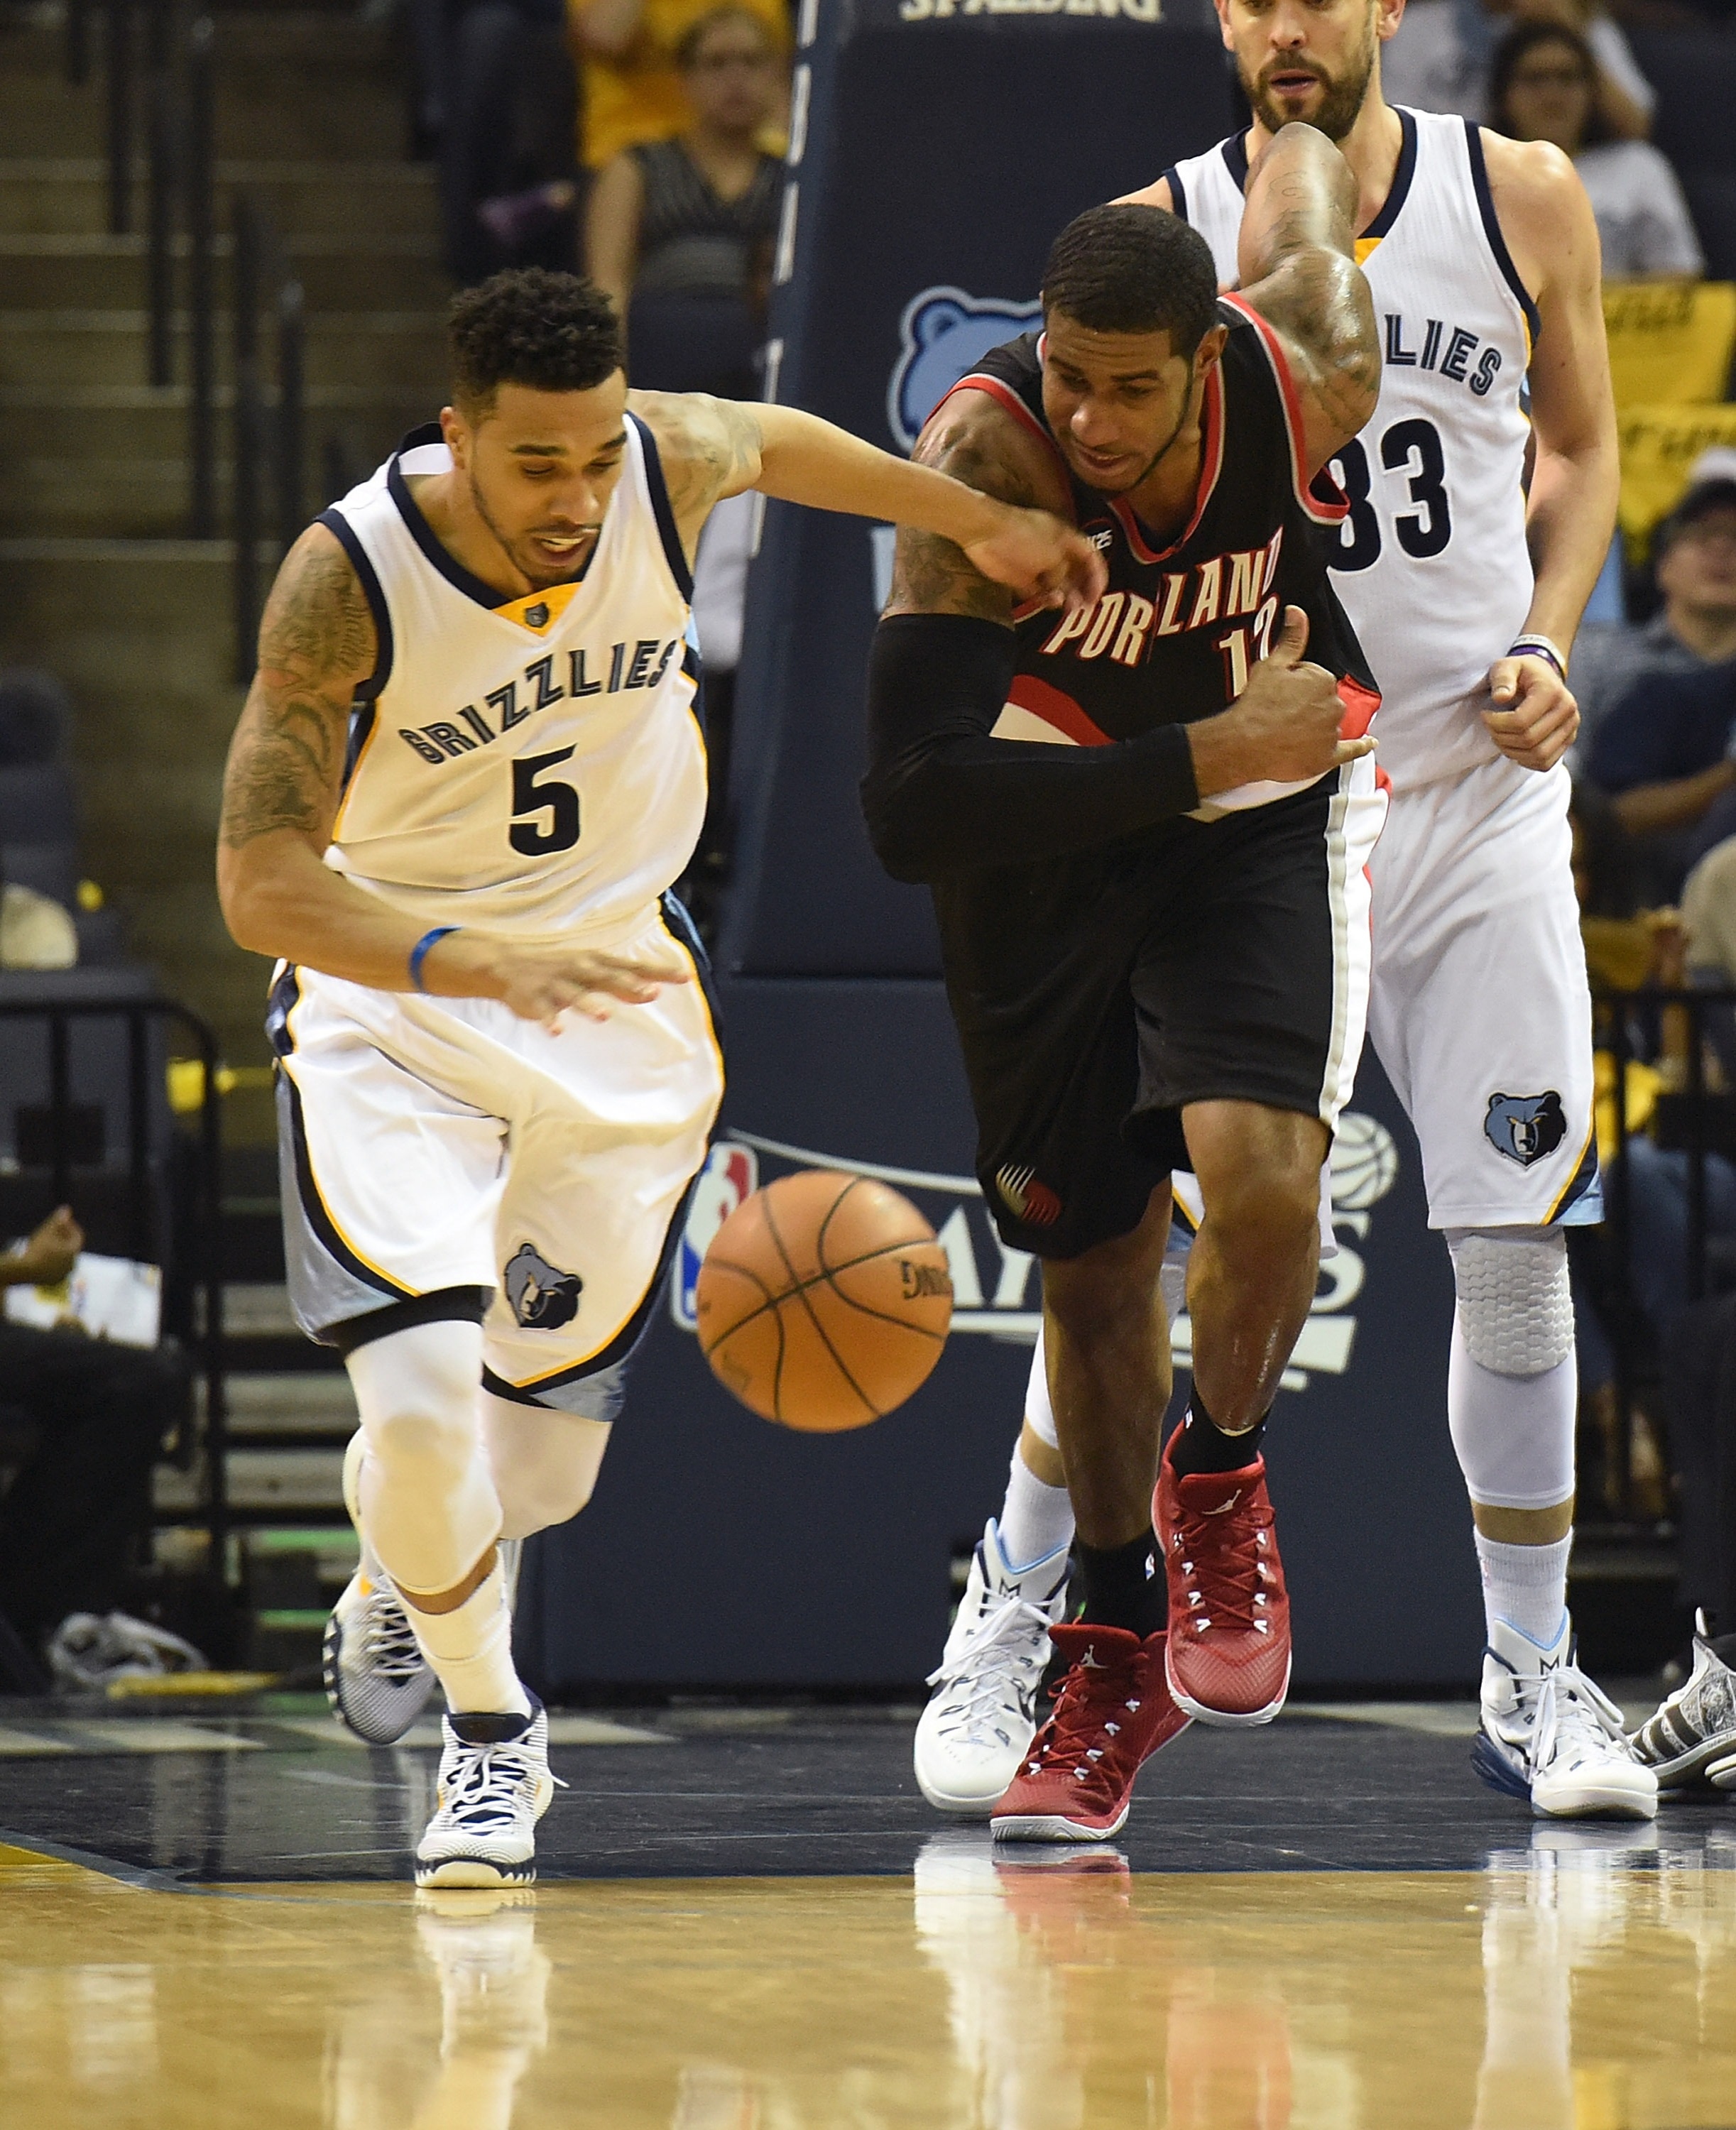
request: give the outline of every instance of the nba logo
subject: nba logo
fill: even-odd
[[[671,1299],[676,1324],[691,1333],[696,1329],[696,1289],[700,1268],[707,1249],[725,1220],[758,1187],[758,1157],[750,1147],[721,1140],[712,1146],[708,1158],[694,1186],[679,1250]]]

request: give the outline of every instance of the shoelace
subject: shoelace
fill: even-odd
[[[1570,1764],[1590,1753],[1600,1753],[1614,1746],[1624,1757],[1631,1757],[1619,1709],[1575,1665],[1561,1666],[1544,1674],[1537,1693],[1532,1762],[1534,1768],[1545,1767],[1560,1755]]]
[[[974,1734],[994,1716],[1019,1704],[1015,1673],[1021,1665],[1033,1669],[1036,1645],[1052,1624],[1048,1612],[1023,1599],[1009,1598],[978,1622],[976,1631],[956,1657],[945,1661],[926,1680],[930,1687],[968,1686],[948,1726]]]
[[[1210,1629],[1269,1633],[1270,1623],[1266,1616],[1267,1591],[1277,1588],[1277,1578],[1269,1570],[1270,1513],[1255,1509],[1238,1514],[1239,1505],[1226,1514],[1208,1515],[1184,1511],[1170,1547],[1181,1556],[1189,1605],[1188,1626],[1197,1633]]]
[[[370,1600],[363,1634],[363,1649],[371,1671],[394,1684],[405,1683],[420,1674],[427,1664],[412,1627],[400,1605],[384,1592],[376,1592]]]
[[[1056,1688],[1054,1714],[1037,1736],[1025,1771],[1033,1774],[1045,1767],[1057,1772],[1070,1772],[1077,1784],[1106,1793],[1116,1785],[1103,1765],[1123,1726],[1117,1717],[1134,1716],[1141,1707],[1141,1697],[1128,1691],[1133,1678],[1130,1667],[1078,1665],[1070,1669]]]
[[[520,1792],[533,1791],[540,1769],[520,1741],[510,1741],[476,1746],[464,1746],[462,1757],[449,1776],[443,1777],[442,1813],[470,1832],[476,1832],[493,1826],[510,1825]],[[550,1776],[557,1787],[567,1787],[560,1779]]]

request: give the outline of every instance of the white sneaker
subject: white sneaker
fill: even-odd
[[[323,1652],[323,1673],[328,1699],[334,1717],[356,1736],[373,1745],[391,1745],[404,1736],[423,1711],[436,1682],[397,1593],[389,1583],[372,1581],[358,1568],[335,1605],[326,1627]]]
[[[1641,1760],[1654,1770],[1661,1789],[1691,1789],[1702,1777],[1720,1788],[1736,1788],[1736,1666],[1722,1652],[1732,1651],[1732,1643],[1723,1637],[1715,1647],[1705,1612],[1696,1614],[1693,1667],[1689,1679],[1665,1699],[1655,1713],[1632,1735],[1632,1741]]]
[[[914,1770],[925,1798],[941,1812],[986,1817],[1018,1772],[1035,1735],[1036,1698],[1050,1652],[1049,1628],[1060,1619],[1064,1601],[1068,1558],[1064,1548],[1015,1574],[1006,1562],[996,1522],[991,1518],[973,1558],[964,1593],[947,1640],[941,1664],[927,1682],[935,1689],[916,1726]]]
[[[1484,1660],[1480,1732],[1472,1750],[1472,1767],[1490,1786],[1528,1800],[1535,1814],[1552,1818],[1597,1816],[1652,1820],[1657,1812],[1657,1778],[1641,1764],[1623,1732],[1621,1712],[1578,1668],[1570,1619],[1566,1619],[1554,1645],[1546,1650],[1505,1621],[1496,1621]]]
[[[442,1719],[443,1748],[438,1773],[436,1810],[416,1848],[416,1883],[423,1887],[489,1887],[529,1884],[535,1879],[535,1827],[558,1785],[548,1766],[548,1720],[543,1705],[533,1695],[530,1715],[449,1714]]]

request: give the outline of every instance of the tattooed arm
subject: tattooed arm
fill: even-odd
[[[1054,606],[1091,604],[1103,589],[1103,568],[1095,550],[1073,529],[1045,513],[1004,502],[930,465],[901,461],[800,409],[686,395],[634,394],[629,401],[656,436],[678,528],[691,556],[706,515],[718,500],[752,488],[782,500],[896,523],[954,542],[982,577]]]
[[[409,954],[428,927],[331,871],[323,862],[339,802],[352,702],[376,661],[376,633],[364,592],[335,535],[317,523],[301,536],[285,557],[261,619],[258,667],[229,751],[218,856],[218,896],[232,935],[242,948],[304,965],[377,990],[411,991]],[[605,1018],[609,996],[638,1003],[691,973],[685,963],[584,952],[553,941],[511,940],[467,928],[441,939],[423,959],[423,984],[433,994],[499,998],[522,1017],[550,1022],[568,1006]]]
[[[1373,413],[1380,384],[1380,357],[1371,294],[1356,260],[1356,181],[1339,150],[1314,128],[1298,122],[1283,127],[1258,158],[1247,181],[1238,256],[1242,294],[1284,341],[1302,400],[1305,477],[1313,475],[1363,427]]]

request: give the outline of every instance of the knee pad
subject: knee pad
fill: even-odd
[[[1565,1235],[1547,1229],[1524,1228],[1504,1230],[1448,1230],[1447,1238],[1455,1276],[1459,1329],[1470,1359],[1496,1374],[1515,1378],[1538,1377],[1559,1365],[1573,1351],[1573,1312]]]
[[[360,1448],[346,1453],[347,1495],[352,1489],[368,1540],[392,1579],[412,1592],[442,1592],[457,1584],[493,1542],[500,1528],[500,1507],[489,1474],[478,1411],[481,1341],[480,1325],[444,1320],[406,1329],[355,1349],[346,1362],[361,1415]]]

